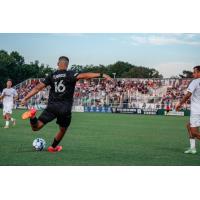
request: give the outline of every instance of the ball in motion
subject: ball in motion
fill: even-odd
[[[37,151],[41,151],[45,148],[46,144],[45,140],[41,138],[36,138],[33,142],[33,144],[32,144],[35,150]]]

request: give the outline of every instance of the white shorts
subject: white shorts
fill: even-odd
[[[200,127],[200,115],[191,115],[190,118],[190,127],[194,127],[192,128],[196,127]]]
[[[3,104],[3,115],[8,114],[6,113],[12,114],[13,104],[11,103],[6,103],[8,104]]]

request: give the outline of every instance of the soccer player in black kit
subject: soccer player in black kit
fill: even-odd
[[[42,112],[38,119],[36,116],[36,109],[32,108],[26,112],[22,115],[22,119],[30,119],[30,124],[33,131],[37,131],[41,129],[44,125],[50,122],[55,119],[57,119],[56,123],[59,125],[59,130],[54,139],[52,145],[48,149],[49,152],[57,152],[62,150],[62,146],[58,146],[69,126],[71,121],[71,113],[73,102],[73,96],[75,88],[76,82],[81,79],[101,78],[105,78],[107,80],[112,80],[111,77],[105,74],[97,73],[77,73],[73,71],[67,71],[69,60],[66,56],[61,56],[58,61],[58,70],[54,72],[48,76],[34,88],[30,91],[22,101],[22,105],[26,104],[27,101],[33,96],[46,87],[51,86],[47,108]]]

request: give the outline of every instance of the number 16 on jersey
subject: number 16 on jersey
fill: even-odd
[[[54,82],[55,84],[55,91],[56,93],[60,93],[64,92],[66,88],[64,84],[63,85],[63,80],[58,81],[60,82]]]

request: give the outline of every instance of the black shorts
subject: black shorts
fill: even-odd
[[[42,112],[38,119],[39,120],[46,124],[50,122],[55,119],[57,119],[56,123],[61,127],[68,128],[71,122],[71,115],[72,103],[61,102],[57,102],[55,103],[49,104],[46,109]]]

